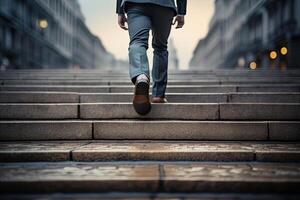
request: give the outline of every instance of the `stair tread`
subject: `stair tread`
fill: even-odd
[[[158,193],[154,195],[151,193],[113,193],[107,194],[103,193],[75,194],[56,194],[58,193],[50,194],[42,195],[44,194],[28,194],[0,195],[1,200],[38,200],[42,199],[55,200],[97,200],[101,199],[110,200],[228,200],[232,199],[245,200],[297,200],[300,198],[300,194],[241,194],[237,193],[231,194],[217,194],[187,193],[176,193],[178,194],[170,193]]]
[[[10,120],[0,121],[0,141],[23,140],[58,140],[98,139],[129,139],[178,140],[236,140],[255,140],[253,141],[268,140],[299,141],[299,136],[300,121],[219,121],[173,120],[144,120],[141,119],[137,120]]]
[[[27,192],[31,191],[40,192],[62,192],[87,191],[91,192],[104,191],[127,191],[142,192],[151,191],[156,192],[160,191],[173,192],[213,192],[259,192],[263,191],[268,192],[298,192],[300,181],[300,164],[292,163],[275,163],[239,163],[195,163],[191,164],[183,163],[162,163],[158,164],[152,163],[100,163],[96,162],[90,163],[74,163],[0,163],[0,191],[13,192]]]
[[[144,119],[142,118],[151,119],[204,120],[300,120],[300,103],[179,103],[153,104],[151,111],[147,116],[141,116],[136,113],[133,108],[132,103],[127,103],[122,103],[0,103],[0,119]]]
[[[0,91],[0,102],[5,103],[80,103],[113,102],[132,102],[132,92],[128,93],[87,93],[65,92],[51,92],[28,91],[24,92],[20,91]],[[300,92],[241,92],[239,93],[167,93],[166,95],[169,101],[175,103],[223,103],[227,102],[234,103],[244,102],[257,103],[300,103]]]
[[[256,161],[297,162],[300,158],[300,143],[256,142],[226,142],[222,141],[208,142],[166,141],[89,141],[78,141],[74,142],[66,141],[38,141],[34,142],[0,142],[0,162],[45,161],[66,161],[70,160],[79,161],[105,161],[128,160],[155,160],[178,161]]]

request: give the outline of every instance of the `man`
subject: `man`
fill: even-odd
[[[177,23],[176,28],[182,28],[185,22],[184,17],[186,10],[187,0],[176,0],[177,8],[175,4],[174,0],[117,0],[117,5],[118,23],[121,28],[129,31],[130,40],[129,49],[130,76],[131,80],[135,85],[135,89],[133,101],[134,108],[138,114],[145,115],[149,113],[151,109],[149,94],[150,77],[148,60],[146,52],[148,48],[149,31],[152,30],[153,39],[152,42],[152,46],[154,50],[152,76],[153,81],[152,96],[152,103],[168,103],[165,97],[168,75],[168,53],[167,46],[172,24],[174,25]],[[128,15],[126,19],[125,13]],[[173,22],[174,16],[175,18],[174,23]],[[127,23],[128,27],[124,24]]]

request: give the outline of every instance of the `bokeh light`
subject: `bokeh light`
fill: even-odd
[[[40,19],[38,22],[38,26],[42,29],[46,29],[48,26],[48,21],[45,19]]]
[[[253,62],[250,63],[250,69],[254,70],[257,69],[257,63],[253,61]]]
[[[275,60],[278,56],[277,52],[275,51],[271,51],[270,54],[270,59]]]
[[[286,47],[282,47],[280,50],[281,54],[283,55],[287,55],[288,53],[288,48]]]

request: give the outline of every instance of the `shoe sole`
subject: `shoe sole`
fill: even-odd
[[[147,115],[151,110],[151,105],[149,95],[149,86],[148,84],[144,82],[141,82],[136,85],[136,86],[134,98],[133,102],[133,106],[136,112],[141,115]]]

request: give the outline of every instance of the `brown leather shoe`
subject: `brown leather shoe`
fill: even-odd
[[[162,97],[153,97],[151,101],[153,103],[168,103],[167,99]]]
[[[135,90],[133,100],[133,105],[136,112],[141,115],[145,115],[149,113],[151,110],[151,106],[149,94],[149,81],[147,80],[141,79],[143,80],[137,80],[135,86]]]

